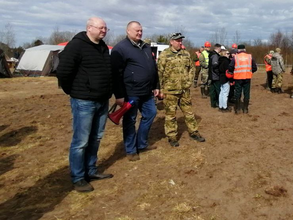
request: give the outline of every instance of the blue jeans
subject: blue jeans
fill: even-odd
[[[230,87],[230,86],[229,82],[225,82],[227,83],[221,85],[220,89],[219,100],[219,108],[223,108],[226,109],[227,107],[228,98]]]
[[[148,135],[153,121],[155,117],[157,112],[153,96],[149,95],[150,96],[128,97],[128,100],[134,100],[134,106],[125,113],[123,117],[123,136],[125,148],[127,154],[137,154],[138,150],[146,148],[148,145]],[[135,127],[138,110],[141,112],[141,120],[137,132]]]
[[[71,174],[72,182],[74,183],[85,178],[87,175],[91,175],[96,173],[97,169],[96,165],[97,159],[97,153],[100,145],[100,141],[103,136],[104,131],[108,113],[108,108],[109,104],[108,100],[104,102],[98,102],[86,100],[71,98],[71,107],[73,118],[73,135],[71,144],[70,149],[69,158]]]

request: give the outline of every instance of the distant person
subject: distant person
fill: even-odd
[[[210,99],[211,107],[213,108],[217,108],[219,103],[220,85],[220,81],[219,64],[219,60],[221,48],[222,45],[218,44],[216,44],[214,45],[214,49],[209,55],[209,74],[208,78],[210,86]]]
[[[228,107],[228,97],[230,89],[230,83],[229,79],[226,75],[226,73],[228,70],[230,61],[229,56],[230,58],[230,54],[228,50],[222,50],[220,53],[221,56],[219,58],[219,69],[220,85],[219,104],[219,110],[222,112],[230,112],[230,110]],[[231,74],[230,73],[230,78],[234,77]]]
[[[237,49],[237,44],[235,43],[233,43],[231,47],[233,48],[231,49]]]
[[[173,33],[170,38],[170,47],[161,52],[158,61],[158,67],[161,91],[160,89],[160,96],[164,97],[165,117],[165,126],[164,124],[165,133],[168,139],[169,144],[173,147],[179,147],[176,114],[177,105],[182,110],[190,137],[195,140],[203,143],[205,140],[198,131],[198,124],[192,111],[192,106],[190,92],[190,87],[192,86],[194,73],[194,63],[188,51],[181,48],[183,36],[181,33]]]
[[[202,47],[200,47],[198,51],[195,52],[194,57],[195,66],[196,70],[195,68],[194,84],[194,88],[196,88],[198,85],[198,81],[199,75],[201,68],[201,67],[200,63],[199,58],[201,54],[204,49],[203,45]]]
[[[132,21],[128,23],[126,30],[128,36],[113,47],[111,55],[111,60],[114,79],[114,92],[116,99],[116,103],[120,106],[131,100],[134,101],[134,105],[123,117],[123,136],[124,144],[128,160],[131,161],[136,161],[140,159],[139,152],[156,149],[156,146],[149,146],[148,139],[149,132],[154,119],[157,113],[154,98],[154,96],[158,96],[159,92],[159,88],[158,75],[156,66],[156,62],[152,54],[150,45],[141,40],[143,29],[140,23],[136,21]],[[137,131],[136,130],[136,120],[139,109],[142,117]]]
[[[291,75],[293,75],[293,65],[292,68],[290,72]],[[292,93],[290,97],[291,98],[293,99],[293,90]]]
[[[209,94],[208,75],[209,77],[209,55],[211,46],[210,42],[206,41],[204,45],[204,49],[199,57],[200,67],[201,65],[200,75],[201,79],[201,83],[200,88],[201,86],[201,92],[202,98],[207,98]]]
[[[270,91],[271,91],[272,87],[273,74],[272,71],[271,60],[274,53],[274,51],[272,50],[270,51],[269,52],[269,53],[265,55],[264,60],[267,76],[266,83],[266,89]]]
[[[283,58],[281,54],[281,50],[280,48],[276,48],[275,53],[272,55],[271,64],[273,76],[272,87],[272,92],[275,93],[283,93],[282,87],[283,81],[283,74],[285,71],[285,67]]]
[[[233,103],[234,105],[235,101],[235,82],[233,78],[233,75],[232,78],[229,78],[230,86],[229,94],[228,97],[228,101],[229,103]],[[229,56],[230,61],[230,63],[233,58],[234,58],[238,51],[238,50],[234,48],[230,50],[230,58]]]
[[[240,112],[240,101],[242,93],[242,91],[244,96],[243,113],[247,114],[248,112],[248,108],[250,97],[250,91],[252,74],[257,71],[257,66],[251,54],[246,53],[245,45],[240,44],[242,45],[238,45],[238,52],[231,61],[229,65],[229,72],[234,74],[233,75],[233,79],[235,80],[235,114],[239,114]]]
[[[97,160],[97,154],[104,131],[108,113],[109,98],[112,96],[112,78],[109,51],[107,46],[103,40],[107,33],[107,27],[105,21],[97,17],[92,17],[87,22],[85,31],[79,33],[69,42],[60,56],[60,62],[57,71],[57,75],[60,85],[65,93],[70,95],[71,108],[73,119],[73,135],[70,149],[69,158],[71,177],[75,190],[81,192],[86,192],[95,190],[89,182],[95,180],[110,178],[114,176],[111,174],[102,174],[98,172],[96,164]]]

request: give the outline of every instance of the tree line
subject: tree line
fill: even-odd
[[[281,48],[284,61],[286,65],[293,65],[293,29],[290,34],[281,32],[280,30],[271,34],[268,41],[264,41],[260,39],[257,39],[249,41],[245,41],[241,40],[241,33],[237,30],[232,37],[228,37],[227,29],[223,28],[218,28],[207,40],[213,45],[217,43],[224,45],[229,49],[233,43],[239,44],[243,44],[246,46],[247,52],[252,54],[257,63],[263,64],[263,58],[270,50],[274,50],[277,48]],[[10,57],[15,57],[15,54],[19,54],[28,48],[44,44],[49,44],[54,45],[71,40],[72,38],[77,32],[69,31],[61,31],[57,26],[48,38],[38,37],[31,42],[24,43],[23,46],[15,47],[15,42],[16,35],[11,24],[9,23],[5,25],[4,30],[0,31],[0,48]],[[169,44],[169,34],[154,34],[152,35],[145,36],[144,40],[150,42],[155,42],[163,44]],[[125,38],[126,34],[119,35],[109,32],[104,40],[109,45],[113,46],[121,40]],[[183,42],[187,50],[192,53],[199,49],[200,45],[195,45],[187,36]],[[181,26],[174,32],[180,32],[184,35],[186,31]]]

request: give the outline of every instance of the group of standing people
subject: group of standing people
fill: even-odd
[[[97,168],[97,153],[104,133],[108,112],[110,98],[114,92],[116,105],[123,106],[125,102],[132,102],[132,108],[124,114],[122,123],[123,131],[123,140],[127,157],[131,161],[136,161],[140,159],[139,153],[156,149],[156,146],[149,146],[148,137],[150,129],[157,112],[155,104],[154,97],[164,98],[164,102],[166,114],[164,127],[170,146],[175,147],[179,146],[177,131],[176,110],[178,105],[183,112],[191,139],[201,142],[205,141],[198,131],[198,125],[191,108],[190,88],[193,82],[195,68],[189,53],[181,47],[184,36],[180,33],[173,33],[170,38],[170,47],[161,53],[157,65],[149,44],[141,40],[143,31],[141,24],[136,21],[128,22],[126,29],[127,37],[114,46],[110,56],[108,47],[103,40],[107,33],[108,29],[104,20],[94,16],[87,21],[86,30],[76,34],[60,54],[60,60],[57,71],[58,82],[64,92],[70,96],[71,110],[73,117],[73,134],[69,152],[69,158],[71,178],[75,190],[81,192],[88,192],[94,190],[91,181],[112,178],[112,174],[100,173]],[[142,114],[138,129],[135,128],[138,111]]]
[[[94,190],[91,181],[112,178],[112,174],[100,173],[97,168],[97,155],[101,140],[103,136],[108,115],[109,101],[113,93],[116,99],[115,103],[121,107],[127,102],[133,103],[131,108],[124,114],[122,123],[123,131],[123,141],[128,161],[135,161],[140,160],[139,154],[143,152],[156,149],[156,146],[150,146],[148,142],[149,131],[157,113],[154,97],[164,100],[165,116],[164,130],[170,146],[179,148],[178,126],[176,118],[177,106],[183,112],[186,125],[191,139],[200,142],[206,141],[197,130],[199,126],[192,110],[191,94],[190,87],[197,87],[199,74],[201,78],[200,90],[203,98],[210,97],[211,107],[218,108],[223,112],[230,112],[227,103],[231,90],[235,101],[235,114],[240,113],[240,107],[242,92],[244,97],[242,111],[248,114],[248,109],[252,74],[258,69],[251,55],[247,53],[244,45],[240,45],[229,52],[225,47],[219,44],[214,45],[213,51],[210,51],[211,45],[208,41],[200,49],[194,58],[183,47],[182,43],[184,36],[180,33],[174,33],[170,36],[169,47],[160,54],[157,64],[152,52],[150,45],[142,40],[143,29],[141,24],[136,21],[128,22],[126,29],[127,37],[115,45],[110,54],[107,46],[103,40],[107,33],[108,29],[104,19],[93,17],[87,21],[86,30],[79,33],[70,41],[60,55],[60,61],[57,71],[58,82],[64,92],[70,96],[71,110],[73,117],[73,133],[69,155],[71,179],[75,189],[80,192],[88,192]],[[280,84],[284,70],[278,47],[267,62],[271,67],[272,74],[268,73],[268,85],[275,92],[280,92]],[[139,110],[141,114],[141,120],[136,130],[136,122]],[[275,63],[279,64],[278,68],[274,67]]]
[[[271,50],[266,56],[265,54],[264,61],[267,75],[266,84],[266,88],[272,92],[273,93],[283,93],[282,85],[283,83],[283,73],[285,73],[285,67],[283,58],[281,54],[281,49],[276,47],[275,51]]]
[[[197,51],[194,61],[199,61],[200,67],[201,85],[201,92],[202,98],[210,97],[210,103],[212,108],[218,108],[222,112],[229,112],[231,111],[228,105],[228,100],[235,102],[234,110],[237,115],[241,112],[241,97],[243,92],[243,100],[242,109],[243,113],[248,113],[248,108],[250,96],[250,89],[252,74],[257,71],[257,66],[254,60],[250,54],[246,53],[245,45],[232,45],[232,50],[229,52],[223,45],[215,44],[212,52],[210,42],[205,42],[203,51]],[[196,87],[198,78],[194,78],[194,86]]]

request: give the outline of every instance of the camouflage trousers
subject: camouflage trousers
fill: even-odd
[[[280,74],[276,75],[274,73],[272,83],[272,88],[280,88],[282,87],[283,77],[283,73],[278,73]]]
[[[200,73],[201,79],[201,87],[203,87],[208,84],[208,69],[206,69],[202,68]]]
[[[198,124],[192,111],[192,106],[190,94],[190,90],[186,90],[186,91],[180,94],[165,94],[164,102],[165,110],[165,123],[164,127],[166,136],[169,138],[176,138],[178,134],[178,126],[176,116],[177,105],[180,108],[184,115],[185,123],[186,124],[188,128],[188,132],[191,133],[198,130]]]
[[[194,80],[198,80],[201,69],[201,66],[196,66],[195,74],[194,79]]]

